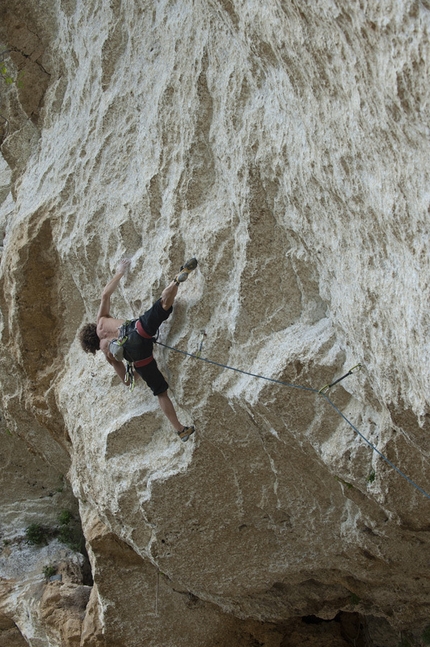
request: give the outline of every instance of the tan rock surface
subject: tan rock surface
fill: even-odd
[[[81,324],[95,318],[102,289],[122,255],[132,257],[132,270],[112,298],[112,314],[134,318],[154,300],[187,257],[197,256],[200,266],[181,289],[172,317],[162,328],[160,341],[194,355],[203,341],[202,357],[255,374],[317,390],[360,362],[363,368],[330,391],[335,406],[398,468],[429,493],[429,179],[429,2],[379,3],[248,1],[134,3],[128,0],[84,3],[22,0],[1,11],[5,63],[15,82],[2,88],[3,143],[0,170],[0,229],[5,235],[1,261],[2,417],[26,454],[23,470],[35,470],[23,447],[36,451],[46,483],[67,471],[81,512],[95,582],[84,619],[80,602],[66,619],[61,610],[68,585],[52,583],[31,607],[40,644],[122,645],[178,647],[186,644],[284,647],[305,644],[343,644],[356,629],[363,644],[381,645],[402,630],[412,642],[429,622],[429,500],[373,452],[322,396],[199,361],[159,346],[156,351],[181,420],[198,428],[194,440],[181,444],[142,383],[130,394],[101,357],[86,357],[75,336]],[[13,612],[13,596],[5,581],[4,612],[27,637],[22,613]],[[311,616],[339,623],[305,624],[300,618]],[[8,529],[23,526],[11,511]],[[21,88],[16,75],[25,68]]]
[[[13,622],[6,616],[0,615],[0,647],[26,647],[28,643],[23,637],[19,630]]]

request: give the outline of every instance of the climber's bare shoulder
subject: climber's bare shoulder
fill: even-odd
[[[97,334],[100,340],[107,339],[112,339],[117,337],[119,328],[121,327],[125,320],[123,319],[118,319],[114,318],[109,315],[105,315],[98,318],[97,323]]]

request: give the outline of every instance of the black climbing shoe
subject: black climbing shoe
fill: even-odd
[[[176,276],[174,280],[178,284],[183,282],[187,280],[189,273],[196,269],[198,263],[196,258],[192,258],[185,263],[180,269],[180,272]]]
[[[195,430],[194,426],[188,426],[190,427],[185,427],[180,431],[177,432],[178,435],[183,442],[186,442],[189,438],[195,431]]]

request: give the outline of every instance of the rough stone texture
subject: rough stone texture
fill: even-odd
[[[28,643],[23,637],[19,630],[13,622],[6,616],[0,615],[0,647],[26,647]]]
[[[171,319],[162,327],[161,342],[195,354],[203,338],[202,356],[252,373],[318,390],[360,362],[364,368],[331,390],[334,405],[394,464],[429,493],[429,190],[429,44],[430,6],[428,2],[317,2],[232,0],[135,2],[124,0],[84,2],[19,0],[12,9],[2,7],[0,36],[10,53],[5,60],[16,81],[0,90],[3,137],[0,171],[0,229],[4,234],[1,264],[2,414],[22,453],[24,470],[36,469],[23,447],[36,452],[46,484],[67,470],[80,509],[95,581],[84,618],[82,610],[90,589],[69,593],[66,582],[48,584],[33,605],[21,604],[12,574],[2,580],[2,610],[32,644],[126,645],[284,647],[315,643],[379,645],[418,639],[429,618],[429,500],[376,455],[322,396],[234,372],[158,347],[157,358],[168,379],[181,420],[198,428],[192,442],[180,444],[150,394],[140,383],[130,395],[101,356],[92,359],[81,353],[75,331],[96,316],[101,290],[123,254],[132,257],[132,270],[112,299],[113,314],[135,317],[156,298],[186,258],[196,254],[200,266],[181,290]],[[8,521],[8,533],[23,525],[19,512]],[[1,481],[15,483],[6,468]],[[73,611],[64,619],[65,597]],[[4,427],[1,451],[10,438]],[[332,623],[301,621],[312,616]]]
[[[32,524],[40,524],[46,527],[55,527],[58,523],[59,512],[66,509],[76,512],[76,502],[63,475],[68,467],[67,455],[59,450],[59,446],[44,436],[43,429],[36,424],[26,426],[24,416],[17,417],[25,440],[0,421],[1,460],[0,532],[0,647],[13,647],[25,644],[38,645],[53,644],[70,645],[77,644],[69,640],[73,621],[80,640],[82,622],[89,595],[90,587],[83,584],[84,558],[57,540],[51,541],[46,545],[37,546],[29,544],[26,539],[26,529]],[[54,569],[61,581],[49,582],[45,574],[45,569],[50,567]],[[57,640],[61,633],[64,641]]]

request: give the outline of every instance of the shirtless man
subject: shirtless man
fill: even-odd
[[[115,275],[107,284],[103,291],[96,324],[86,324],[81,330],[79,335],[82,347],[85,352],[95,354],[98,349],[102,350],[106,358],[124,383],[129,383],[129,376],[123,363],[113,356],[109,347],[112,341],[118,338],[120,328],[127,337],[127,341],[122,346],[124,357],[127,361],[133,363],[135,375],[140,375],[158,398],[160,407],[177,432],[182,441],[186,441],[194,431],[194,426],[186,427],[179,422],[172,402],[167,394],[168,384],[160,371],[152,354],[153,338],[162,322],[169,317],[180,284],[188,278],[188,274],[196,268],[198,260],[194,259],[187,261],[173,281],[163,291],[161,297],[153,306],[137,319],[126,323],[125,319],[115,319],[110,314],[110,298],[117,287],[121,279],[128,270],[130,265],[130,259],[123,259],[119,264]]]

